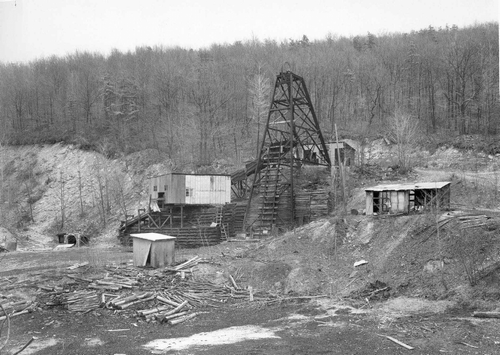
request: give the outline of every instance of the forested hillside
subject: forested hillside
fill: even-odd
[[[498,23],[485,23],[466,28],[428,28],[407,34],[368,35],[351,38],[328,36],[325,40],[312,42],[305,37],[280,43],[256,40],[231,44],[216,44],[205,50],[188,50],[179,48],[143,47],[127,53],[114,51],[108,56],[83,52],[69,54],[65,57],[42,58],[26,64],[0,64],[0,136],[2,143],[17,144],[67,142],[98,150],[109,156],[116,156],[147,148],[157,149],[161,156],[181,166],[186,164],[207,165],[218,159],[225,159],[236,165],[255,155],[257,137],[266,118],[269,99],[276,74],[282,70],[290,70],[305,78],[318,117],[324,133],[328,138],[336,124],[344,135],[357,136],[385,132],[391,115],[397,110],[412,115],[426,134],[444,132],[456,134],[496,134],[499,127],[499,58]]]

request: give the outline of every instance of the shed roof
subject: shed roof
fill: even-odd
[[[158,233],[139,233],[137,234],[131,234],[132,237],[137,238],[143,239],[151,241],[165,240],[176,239],[176,237],[166,235]]]
[[[444,182],[427,182],[417,183],[395,184],[379,185],[365,189],[365,191],[394,191],[428,189],[440,189],[450,184],[451,183],[446,181]]]
[[[150,178],[154,178],[169,175],[190,176],[224,176],[229,177],[232,175],[228,174],[203,174],[189,173],[185,173],[171,172],[173,173],[168,173],[151,176],[150,177]]]
[[[330,149],[342,149],[349,148],[355,150],[357,150],[352,145],[345,141],[339,141],[338,143],[336,142],[329,142],[328,144],[330,147]]]

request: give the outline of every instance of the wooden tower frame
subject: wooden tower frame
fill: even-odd
[[[294,172],[304,164],[331,166],[330,158],[304,79],[288,70],[277,75],[269,111],[254,175],[244,220],[245,226],[248,218],[255,189],[262,195],[262,202],[259,215],[261,229],[270,229],[274,225],[292,225],[295,218],[294,185]],[[286,196],[288,202],[284,204],[279,202],[280,196]],[[283,209],[289,209],[284,213]]]

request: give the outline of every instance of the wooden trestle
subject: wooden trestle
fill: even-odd
[[[164,206],[161,211],[156,212],[143,210],[138,210],[138,214],[123,221],[119,229],[119,237],[124,244],[131,244],[130,234],[135,233],[159,233],[176,237],[176,247],[194,247],[214,245],[226,240],[242,229],[243,210],[235,204],[224,204],[226,205],[214,206],[200,205]]]

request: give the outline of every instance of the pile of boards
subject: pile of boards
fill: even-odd
[[[121,265],[113,267],[106,267],[102,270],[105,274],[92,272],[88,268],[83,270],[84,264],[69,268],[64,276],[67,277],[68,283],[60,285],[39,285],[40,294],[36,301],[41,308],[62,307],[72,312],[90,312],[100,308],[104,310],[109,310],[110,315],[122,314],[130,317],[137,317],[147,322],[157,322],[175,325],[195,317],[208,308],[217,307],[230,302],[259,301],[266,301],[272,299],[269,295],[261,293],[254,293],[251,287],[242,289],[230,274],[226,284],[217,284],[204,279],[196,278],[194,270],[200,261],[200,257],[195,257],[177,266],[160,269],[142,269],[127,265]]]

